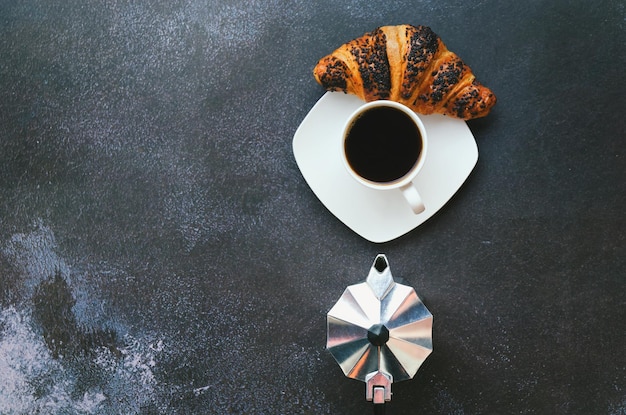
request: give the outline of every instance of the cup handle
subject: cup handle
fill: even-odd
[[[420,214],[425,210],[425,206],[420,195],[419,194],[416,188],[412,182],[400,187],[400,189],[404,197],[412,209],[415,214]]]

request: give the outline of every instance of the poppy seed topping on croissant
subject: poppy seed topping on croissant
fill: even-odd
[[[467,120],[486,116],[496,102],[496,98],[492,91],[478,82],[471,70],[456,54],[448,50],[439,37],[429,28],[425,26],[398,25],[380,27],[358,38],[344,44],[330,54],[319,60],[314,70],[314,77],[326,90],[343,92],[355,95],[368,102],[382,99],[400,102],[418,113],[426,115],[436,113]]]

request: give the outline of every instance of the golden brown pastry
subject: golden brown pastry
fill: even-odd
[[[471,70],[457,55],[449,51],[438,36],[429,27],[421,26],[401,25],[397,26],[383,26],[343,45],[330,54],[318,61],[314,71],[314,78],[328,91],[343,91],[357,96],[366,101],[385,99],[399,102],[422,114],[439,113],[466,120],[486,116],[495,103],[496,98],[492,91],[478,82]]]

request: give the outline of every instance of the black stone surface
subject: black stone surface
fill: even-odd
[[[387,414],[624,414],[626,410],[626,259],[625,50],[625,7],[622,1],[362,1],[124,1],[0,1],[0,414],[371,414],[362,383],[345,378],[325,348],[325,315],[347,285],[362,281],[377,253],[386,253],[394,275],[413,285],[434,316],[434,351],[413,380],[395,384]],[[468,122],[479,144],[480,161],[464,186],[441,211],[413,232],[387,244],[369,244],[331,215],[308,188],[294,161],[290,142],[300,122],[323,92],[310,75],[315,62],[341,44],[382,24],[427,24],[472,67],[479,80],[494,90],[500,100],[488,118]]]

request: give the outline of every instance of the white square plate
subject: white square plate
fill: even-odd
[[[399,190],[384,191],[371,189],[355,181],[346,170],[341,160],[340,152],[343,127],[351,113],[366,102],[355,96],[337,92],[327,92],[313,107],[302,122],[294,135],[293,148],[295,159],[307,183],[326,208],[353,231],[369,241],[378,243],[386,242],[401,236],[414,229],[435,214],[458,190],[472,171],[478,159],[478,150],[475,139],[465,121],[440,115],[419,115],[427,131],[429,148],[426,162],[414,181],[427,209],[420,214],[414,214]]]

